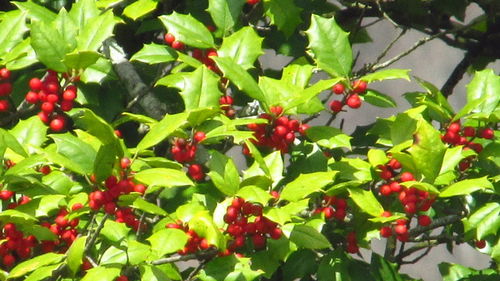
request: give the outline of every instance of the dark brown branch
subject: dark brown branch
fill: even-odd
[[[415,237],[427,231],[443,226],[452,224],[456,222],[459,222],[462,218],[462,216],[458,215],[449,215],[449,216],[438,218],[433,221],[430,225],[426,226],[418,226],[414,228],[409,230],[409,234],[411,237]]]
[[[474,56],[472,51],[468,51],[465,55],[462,60],[458,63],[453,71],[441,89],[441,93],[446,97],[450,96],[452,93],[454,88],[460,81],[467,70],[468,67],[472,64],[473,58]]]
[[[196,260],[201,260],[209,258],[213,258],[218,252],[218,250],[216,249],[209,249],[209,250],[186,255],[178,255],[170,257],[159,259],[151,262],[152,265],[159,265],[168,263],[172,263],[180,261]]]

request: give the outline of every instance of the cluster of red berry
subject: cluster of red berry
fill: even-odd
[[[247,125],[247,128],[253,131],[255,139],[251,141],[256,145],[262,147],[267,147],[273,149],[279,150],[283,153],[287,153],[289,151],[289,147],[294,141],[296,137],[296,133],[305,134],[305,131],[310,127],[306,124],[302,124],[297,120],[282,116],[283,112],[283,108],[280,106],[274,106],[270,108],[271,114],[263,113],[259,115],[259,118],[267,119],[269,122],[266,124],[260,124],[252,123]],[[249,155],[249,150],[245,145],[243,152],[245,155]]]
[[[337,198],[339,197],[325,195],[322,200],[320,207],[316,208],[312,213],[317,214],[323,213],[326,219],[334,218],[340,221],[344,221],[346,215],[347,201],[343,198]]]
[[[409,172],[404,172],[400,173],[402,166],[395,158],[389,160],[388,164],[379,166],[380,171],[379,173],[380,177],[386,181],[379,189],[380,193],[384,196],[391,196],[393,193],[398,195],[399,201],[408,217],[416,216],[417,212],[424,212],[428,211],[436,199],[427,191],[418,189],[413,187],[407,188],[400,184],[402,182],[415,181],[414,175]],[[389,237],[395,233],[398,240],[403,241],[408,241],[408,231],[410,219],[400,219],[396,221],[395,225],[387,226],[383,226],[380,231],[382,237]],[[431,223],[431,218],[423,213],[417,216],[418,225],[426,226]],[[391,213],[387,211],[381,215],[385,217],[390,217]]]
[[[60,209],[54,220],[54,224],[47,221],[41,223],[41,226],[48,228],[53,233],[59,238],[53,241],[49,240],[45,241],[41,241],[42,248],[42,252],[46,253],[54,251],[57,246],[58,250],[63,253],[66,251],[76,238],[78,234],[76,227],[77,227],[79,223],[79,219],[77,217],[69,221],[67,217],[69,213],[65,208]],[[83,204],[77,203],[71,207],[71,211],[75,211],[83,207]]]
[[[362,80],[357,80],[352,82],[351,89],[348,91],[343,83],[339,83],[335,84],[332,88],[332,92],[337,95],[343,95],[342,100],[333,100],[330,104],[330,109],[335,113],[342,111],[343,106],[346,105],[354,109],[361,107],[362,101],[359,95],[365,93],[367,87],[367,83]]]
[[[222,96],[219,100],[219,104],[221,105],[221,109],[224,111],[225,115],[229,118],[234,118],[236,114],[236,112],[232,106],[234,102],[234,99],[230,96],[225,95],[227,96]]]
[[[36,78],[32,78],[29,82],[30,91],[25,96],[26,101],[31,104],[38,104],[41,110],[38,114],[39,118],[46,124],[49,124],[51,130],[58,132],[65,129],[67,120],[63,113],[72,109],[74,105],[74,101],[77,95],[77,87],[72,83],[76,80],[65,76],[60,78],[57,72],[50,70],[49,69],[43,79]],[[63,86],[61,86],[60,82],[63,82]]]
[[[11,202],[7,204],[7,209],[15,209],[17,206],[26,204],[31,201],[31,198],[27,196],[24,195],[20,197],[17,202]],[[15,200],[15,193],[11,191],[7,190],[3,190],[1,191],[0,192],[0,199],[4,201],[8,201],[12,199],[13,197]]]
[[[461,122],[457,121],[452,123],[446,128],[446,132],[441,137],[442,141],[453,146],[462,145],[464,146],[464,149],[471,149],[478,153],[482,152],[483,146],[479,143],[472,142],[475,138],[494,139],[494,130],[490,128],[484,128],[477,130],[473,127],[468,126],[462,128],[460,123]],[[467,170],[470,166],[475,157],[473,155],[462,160],[459,164],[459,170],[463,171]]]
[[[184,248],[178,251],[178,254],[183,255],[194,253],[200,250],[206,250],[213,246],[209,244],[207,239],[199,236],[193,229],[189,229],[189,227],[181,222],[179,221],[175,223],[168,223],[165,228],[170,228],[179,229],[185,232],[188,236],[188,240]]]
[[[1,68],[0,71],[0,112],[5,112],[9,110],[10,106],[9,101],[6,99],[3,98],[10,95],[12,91],[12,85],[9,80],[11,76],[11,72],[6,68]]]
[[[142,194],[144,194],[146,190],[146,186],[139,184],[135,184],[128,174],[128,170],[131,164],[130,159],[125,157],[120,160],[120,164],[122,169],[123,179],[120,180],[116,177],[112,175],[107,178],[104,183],[105,191],[99,190],[94,191],[89,194],[89,206],[92,210],[97,211],[102,208],[108,214],[116,216],[116,221],[125,223],[134,229],[137,230],[139,226],[139,222],[130,208],[118,208],[116,203],[120,195],[135,192]]]
[[[203,168],[200,164],[191,163],[195,160],[196,153],[197,149],[197,144],[201,142],[206,138],[206,134],[200,130],[193,135],[192,141],[188,141],[183,138],[175,138],[170,151],[173,159],[180,163],[190,163],[188,166],[188,173],[191,177],[193,179],[197,181],[203,180],[205,178],[205,174]]]
[[[210,49],[204,50],[195,48],[192,52],[192,57],[198,60],[204,64],[207,68],[220,75],[221,73],[220,69],[219,69],[215,63],[215,61],[210,57],[217,57],[218,55],[217,50],[215,49]]]
[[[0,240],[2,240],[0,247],[0,255],[2,259],[3,268],[7,270],[11,268],[18,261],[24,260],[29,258],[33,252],[33,248],[37,245],[37,240],[33,235],[25,236],[21,231],[17,230],[15,224],[11,223],[6,223],[3,227],[2,231],[0,234]]]
[[[226,232],[232,237],[232,241],[229,243],[228,248],[229,252],[232,252],[243,247],[248,236],[252,241],[254,249],[258,250],[266,248],[266,239],[269,237],[273,239],[279,239],[282,235],[282,231],[278,226],[278,224],[265,217],[262,213],[263,209],[261,205],[248,202],[246,202],[243,198],[237,197],[232,200],[231,205],[227,207],[224,220],[227,224]]]

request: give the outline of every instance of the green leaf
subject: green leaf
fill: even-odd
[[[5,148],[9,148],[15,152],[16,153],[24,157],[28,157],[28,155],[21,144],[18,141],[15,136],[11,134],[7,131],[3,129],[0,128],[0,137],[1,143],[0,141],[0,146],[4,146],[5,144]],[[1,153],[0,156],[3,156],[3,153]],[[22,122],[24,121],[19,121]]]
[[[48,253],[32,258],[21,263],[14,267],[10,272],[8,278],[15,278],[23,276],[28,273],[33,271],[40,267],[57,263],[61,261],[65,256],[62,254],[51,253]]]
[[[335,175],[339,172],[335,171],[331,171],[327,172],[319,172],[299,175],[296,179],[286,185],[283,189],[280,196],[281,199],[291,201],[298,201],[306,197],[310,194],[314,192],[319,191],[324,187],[332,183],[333,183]]]
[[[271,23],[275,25],[278,29],[284,33],[286,37],[290,37],[297,27],[302,21],[300,16],[302,9],[296,6],[294,0],[264,0],[264,4],[265,14],[271,19]]]
[[[303,248],[310,249],[322,249],[331,247],[330,242],[319,232],[314,228],[310,226],[304,225],[292,225],[290,224],[285,226],[287,227],[291,226],[293,227],[289,235],[289,239],[298,246]]]
[[[382,150],[378,149],[370,149],[367,154],[367,157],[370,164],[374,167],[376,167],[380,165],[385,165],[389,160],[390,159],[386,156],[386,152]]]
[[[111,62],[107,59],[99,58],[96,63],[92,65],[85,70],[81,76],[81,81],[87,83],[96,83],[101,84],[105,80],[117,80],[117,77],[113,69]]]
[[[335,162],[329,166],[333,170],[340,171],[339,178],[351,181],[363,182],[367,182],[373,179],[371,174],[372,166],[367,162],[357,158],[344,158],[340,161]]]
[[[115,146],[112,144],[101,145],[97,152],[93,168],[93,175],[95,175],[96,182],[100,182],[104,180],[111,175],[113,170],[117,154],[115,150]]]
[[[309,39],[309,43],[308,47],[318,66],[333,76],[339,76],[346,77],[350,74],[352,65],[352,51],[348,39],[348,33],[344,31],[338,26],[333,17],[329,19],[316,15],[312,15],[310,28],[306,32]]]
[[[171,187],[186,186],[190,186],[194,185],[193,183],[182,170],[171,169],[163,168],[155,168],[151,169],[147,169],[139,172],[135,174],[134,179],[148,186]]]
[[[317,255],[314,251],[303,249],[297,251],[292,253],[287,259],[285,263],[282,268],[283,274],[283,280],[295,280],[305,278],[307,278],[316,272],[318,267],[317,260]]]
[[[155,10],[158,4],[158,0],[139,0],[127,6],[123,11],[123,15],[134,20],[136,20],[141,17]]]
[[[212,35],[208,29],[203,24],[193,17],[189,15],[180,14],[174,11],[172,14],[160,16],[159,18],[168,31],[174,35],[176,39],[191,47],[204,48],[210,48],[215,47],[214,41]]]
[[[151,248],[156,257],[158,258],[170,253],[176,252],[184,247],[188,240],[188,237],[185,232],[179,229],[174,229],[170,228],[168,229],[164,229],[152,234],[147,240],[151,243]]]
[[[284,68],[282,75],[282,80],[286,82],[294,85],[299,87],[303,89],[307,87],[309,83],[311,77],[313,73],[314,67],[313,65],[310,65],[305,57],[300,57]]]
[[[127,235],[130,230],[124,223],[120,223],[110,220],[106,220],[100,234],[102,236],[108,240],[112,242],[119,242],[125,239],[126,239]]]
[[[218,227],[214,222],[213,219],[207,211],[203,211],[201,212],[197,212],[192,219],[190,219],[188,224],[190,229],[195,230],[198,235],[207,239],[208,243],[215,246],[220,249],[225,249],[226,245],[226,242],[223,236]]]
[[[38,62],[35,52],[31,45],[31,38],[27,38],[18,44],[8,53],[5,56],[6,67],[10,70],[16,70],[25,68],[29,66]]]
[[[47,128],[40,120],[37,116],[33,116],[25,120],[21,120],[10,132],[17,140],[21,144],[28,147],[32,146],[37,147],[41,146],[43,142],[45,142],[46,138],[46,134]]]
[[[239,188],[240,183],[240,179],[237,168],[233,160],[225,155],[220,153],[216,151],[211,151],[211,158],[209,162],[209,167],[211,171],[208,173],[212,180],[215,186],[223,193],[229,196],[235,195]]]
[[[26,12],[12,11],[14,12],[9,12],[3,15],[2,21],[0,23],[0,41],[3,44],[0,44],[0,58],[4,55],[9,53],[15,46],[23,40],[24,33],[28,30],[26,23]]]
[[[385,69],[387,70],[376,71],[378,72],[368,74],[358,79],[362,80],[368,83],[371,83],[375,81],[379,81],[393,79],[404,79],[410,82],[410,78],[408,74],[410,71],[410,69]]]
[[[327,126],[315,126],[309,128],[306,132],[307,137],[311,140],[319,145],[330,149],[343,147],[346,148],[351,149],[350,141],[351,137],[345,134],[339,129]]]
[[[385,259],[379,255],[373,252],[371,259],[370,265],[371,271],[377,281],[401,281],[405,280],[399,275],[396,265],[390,263]]]
[[[481,178],[469,179],[463,180],[455,183],[443,189],[439,195],[441,197],[449,197],[462,195],[469,194],[478,190],[493,189],[493,186],[486,176]]]
[[[238,191],[236,195],[244,199],[247,201],[259,203],[265,206],[269,201],[272,197],[268,192],[257,186],[250,185],[242,188]]]
[[[78,27],[79,30],[83,30],[84,26],[95,18],[100,14],[100,10],[97,8],[95,0],[80,0],[73,4],[69,12],[69,16]]]
[[[170,280],[166,274],[159,268],[156,266],[145,265],[141,265],[140,268],[141,276],[141,280],[155,281]]]
[[[142,49],[133,55],[130,60],[133,61],[139,61],[144,63],[153,64],[163,63],[170,62],[176,60],[178,56],[176,52],[171,48],[165,45],[155,44],[154,42],[150,44],[145,44]]]
[[[114,14],[112,10],[108,10],[108,11],[86,23],[86,24],[81,31],[77,39],[77,46],[78,50],[87,51],[97,51],[100,47],[105,39],[106,39],[112,35],[115,24]]]
[[[57,147],[57,152],[64,156],[77,165],[80,166],[85,173],[90,174],[93,172],[94,168],[93,169],[94,161],[96,158],[97,153],[91,146],[80,139],[74,136],[69,133],[63,134],[54,134],[49,136],[54,140]]]
[[[149,256],[151,251],[151,247],[148,245],[139,242],[135,240],[129,240],[127,246],[127,252],[129,259],[129,263],[132,265],[137,265],[144,262],[148,257]]]
[[[114,129],[103,119],[99,116],[95,114],[92,110],[85,108],[81,108],[71,111],[71,116],[75,123],[78,127],[84,129],[88,133],[94,136],[101,141],[104,145],[112,143],[119,157],[123,157],[123,150],[119,141],[114,132]]]
[[[33,20],[38,21],[44,22],[45,23],[49,23],[56,19],[56,14],[48,9],[31,1],[27,1],[29,2],[11,2],[14,4],[22,11],[26,11],[28,13],[28,17]]]
[[[365,101],[375,106],[386,108],[393,107],[397,107],[396,103],[393,99],[393,98],[387,95],[381,93],[377,91],[370,89],[366,91],[366,92],[363,96],[364,101]]]
[[[356,188],[348,188],[350,196],[352,199],[361,210],[362,211],[374,217],[379,217],[384,211],[384,209],[380,203],[371,191],[362,189],[363,188],[354,187]]]
[[[80,268],[83,260],[85,245],[87,237],[86,236],[82,236],[78,238],[71,244],[71,245],[66,254],[67,256],[67,261],[68,267],[70,270],[73,276],[78,272],[80,271]]]
[[[92,51],[76,51],[78,52],[73,52],[69,54],[66,54],[63,60],[63,63],[70,69],[80,70],[85,69],[96,62],[100,56],[100,54],[96,52]]]
[[[121,268],[99,266],[91,269],[87,270],[85,276],[80,280],[83,281],[93,281],[97,280],[102,281],[114,281],[120,274]]]
[[[0,213],[0,221],[5,222],[10,222],[21,225],[24,224],[31,224],[36,221],[36,218],[30,215],[13,209],[8,209],[10,210],[5,210],[1,212]]]
[[[216,33],[222,37],[225,37],[238,21],[240,15],[244,4],[245,4],[245,0],[235,0],[231,1],[221,0],[209,0],[207,11],[210,15],[217,28]]]
[[[186,110],[193,110],[202,107],[219,107],[219,97],[223,94],[219,89],[219,77],[213,71],[209,70],[206,66],[202,65],[193,72],[189,73],[181,72],[167,76],[158,81],[157,84],[175,87],[181,90],[180,94],[184,102]]]
[[[413,145],[408,150],[412,157],[417,170],[425,176],[424,180],[432,184],[439,174],[440,169],[442,165],[444,155],[446,151],[446,147],[441,140],[440,136],[440,132],[436,130],[433,126],[423,119],[421,119],[417,125],[417,129],[413,136]]]
[[[151,203],[140,197],[136,198],[130,207],[141,210],[148,213],[157,215],[166,216],[167,212],[161,208],[156,205]]]
[[[259,36],[252,27],[244,27],[223,40],[222,44],[218,52],[218,57],[224,57],[231,58],[231,60],[245,69],[253,68],[253,64],[258,57],[264,53],[262,50],[262,44],[263,38]],[[219,2],[231,3],[234,1],[225,1],[215,0]]]
[[[342,80],[342,78],[333,78],[335,79],[321,80],[310,87],[304,89],[294,96],[292,100],[291,100],[286,104],[285,111],[296,106],[304,106],[310,101],[320,94],[323,91],[330,88],[335,84]],[[288,83],[286,79],[283,79],[283,82]],[[321,103],[321,107],[323,110],[323,106]]]
[[[500,95],[497,94],[500,92],[500,76],[496,75],[492,69],[487,69],[475,73],[474,77],[471,82],[467,86],[467,99],[468,103],[472,103],[476,100],[481,100],[481,103],[476,106],[472,112],[490,113],[493,112],[498,105],[500,101]]]
[[[49,68],[59,72],[66,72],[67,69],[63,61],[67,53],[71,51],[62,36],[57,29],[43,22],[33,22],[31,28],[31,44],[39,60]]]
[[[127,253],[122,249],[116,248],[118,247],[111,246],[103,253],[100,259],[100,265],[125,265],[127,262]]]
[[[495,235],[500,227],[500,215],[499,217],[500,209],[500,204],[496,202],[491,202],[486,204],[477,210],[468,218],[464,220],[464,227],[466,232],[476,229],[476,239],[479,240],[484,238],[489,234]]]
[[[64,41],[68,45],[67,49],[72,50],[76,47],[77,41],[76,43],[76,38],[79,30],[77,26],[70,17],[68,13],[65,8],[62,8],[56,18],[52,25],[58,30]]]
[[[249,73],[241,66],[229,58],[215,57],[211,57],[217,64],[217,65],[228,79],[249,96],[259,101],[265,101],[265,97],[264,94],[257,83]]]
[[[54,271],[61,266],[61,263],[57,263],[49,266],[45,266],[38,268],[29,275],[27,277],[24,281],[33,281],[46,280],[46,278],[51,277]]]
[[[139,143],[137,146],[137,151],[142,151],[146,149],[159,143],[168,137],[176,130],[180,128],[186,124],[187,115],[186,111],[178,114],[166,115],[161,121],[156,124],[152,126],[150,130]]]

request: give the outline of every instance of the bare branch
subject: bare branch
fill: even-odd
[[[168,263],[172,263],[180,261],[185,261],[197,259],[199,260],[201,259],[205,259],[214,257],[218,252],[218,250],[216,249],[210,249],[208,250],[186,255],[178,255],[166,258],[159,259],[151,262],[152,265],[159,265]]]

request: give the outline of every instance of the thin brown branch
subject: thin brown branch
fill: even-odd
[[[152,265],[159,265],[168,263],[172,263],[181,261],[196,260],[194,259],[200,260],[214,257],[218,252],[218,250],[216,249],[210,249],[208,250],[186,255],[177,255],[170,257],[159,259],[151,262]]]
[[[427,231],[440,227],[458,222],[462,219],[462,216],[454,214],[455,215],[450,215],[448,216],[435,219],[430,225],[426,226],[418,226],[414,228],[409,230],[409,234],[411,237],[415,237]]]

